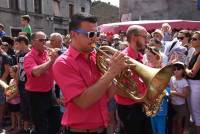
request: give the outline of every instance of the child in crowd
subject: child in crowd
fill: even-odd
[[[174,77],[173,75],[170,82],[171,94],[171,99],[172,107],[175,113],[173,117],[172,118],[172,133],[175,134],[182,134],[188,132],[189,115],[187,105],[186,98],[188,97],[189,93],[189,87],[188,83],[184,77],[185,73],[184,71],[185,69],[184,64],[180,62],[179,64],[175,64],[174,71],[173,69],[174,75]]]
[[[30,41],[31,40],[32,30],[32,29],[29,23],[30,23],[30,16],[28,15],[24,15],[20,17],[22,18],[21,19],[20,22],[21,20],[22,32],[19,33],[19,35],[25,35],[29,40]]]
[[[161,102],[159,110],[156,114],[156,115],[151,118],[151,121],[152,127],[154,134],[165,134],[167,133],[166,128],[167,124],[167,120],[168,104],[168,90],[165,90],[166,96],[164,96]],[[160,52],[156,47],[147,47],[146,53],[147,59],[147,63],[145,64],[153,68],[162,68],[162,62]]]
[[[12,78],[9,84],[11,88],[12,86],[12,91],[6,90],[5,92],[6,96],[6,100],[8,104],[8,107],[11,113],[11,128],[7,131],[14,131],[16,129],[20,130],[20,98],[19,93],[16,87],[18,86],[16,85],[17,79],[17,72],[18,68],[17,70],[17,65],[15,65],[10,68],[10,75]]]

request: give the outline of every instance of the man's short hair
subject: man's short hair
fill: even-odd
[[[15,40],[15,42],[20,42],[18,43],[24,42],[26,46],[27,45],[29,44],[29,41],[27,37],[23,35],[18,36]]]
[[[55,39],[53,38],[59,37],[62,41],[63,39],[63,38],[61,34],[59,33],[52,33],[50,36],[50,40]]]
[[[30,21],[30,16],[28,15],[22,15],[21,18],[25,20],[29,23]]]
[[[43,31],[38,31],[34,33],[33,33],[31,37],[32,40],[34,40],[38,34],[39,33],[44,33],[46,35]]]
[[[9,45],[13,46],[14,44],[14,39],[10,36],[3,36],[2,39],[3,42],[7,42]]]
[[[127,41],[130,42],[131,37],[134,35],[135,36],[139,36],[141,32],[141,29],[145,28],[144,27],[137,25],[133,25],[128,28],[126,33],[127,37]]]
[[[91,15],[86,15],[88,16],[81,14],[75,14],[74,17],[73,15],[69,24],[69,31],[71,31],[79,28],[81,23],[81,22],[85,22],[96,23],[97,22],[97,18],[96,17]]]

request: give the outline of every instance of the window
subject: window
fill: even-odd
[[[42,0],[34,0],[34,9],[35,13],[40,13],[38,14],[42,13]]]
[[[200,9],[200,0],[198,0],[197,3],[197,8]]]
[[[10,27],[10,34],[12,37],[16,37],[20,34],[18,33],[22,31],[21,28],[17,27]]]
[[[81,12],[85,12],[85,8],[83,7],[81,7]]]
[[[69,5],[69,17],[71,18],[73,15],[74,5],[70,4]]]
[[[53,5],[53,10],[54,16],[60,16],[60,1],[56,0],[54,0],[53,3],[52,7]]]
[[[65,29],[59,28],[55,28],[55,32],[57,32],[63,35],[66,35],[67,34],[67,30]]]
[[[9,3],[9,7],[14,10],[19,10],[19,7],[18,0],[10,0]]]

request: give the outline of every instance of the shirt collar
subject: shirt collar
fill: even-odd
[[[32,50],[31,50],[34,55],[40,56],[47,55],[47,51],[45,51],[41,52],[36,49],[33,47]]]
[[[69,47],[67,51],[65,52],[69,54],[67,55],[69,55],[74,59],[78,58],[79,56],[84,57],[85,54],[80,52],[81,51],[76,50],[73,46],[72,48],[72,45],[69,45]],[[94,60],[95,56],[93,55],[95,55],[95,51],[91,51],[93,52],[90,52],[89,57],[90,55],[90,60]]]

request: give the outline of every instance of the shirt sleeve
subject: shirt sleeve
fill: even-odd
[[[65,99],[66,104],[67,103],[71,101],[74,97],[78,96],[83,92],[85,88],[87,88],[86,84],[85,84],[83,79],[80,74],[73,66],[68,63],[67,63],[60,61],[58,62],[56,62],[53,67],[53,72],[54,78],[59,86]]]
[[[11,58],[9,56],[5,55],[3,55],[3,65],[8,64],[6,65],[11,65]]]
[[[173,86],[173,76],[172,76],[169,83],[169,87],[172,88]]]
[[[27,75],[31,77],[33,77],[32,72],[33,68],[37,66],[37,65],[33,57],[29,55],[27,55],[26,57],[25,55],[24,62],[24,69]]]
[[[185,87],[189,86],[189,85],[186,79],[183,79],[183,87]]]

